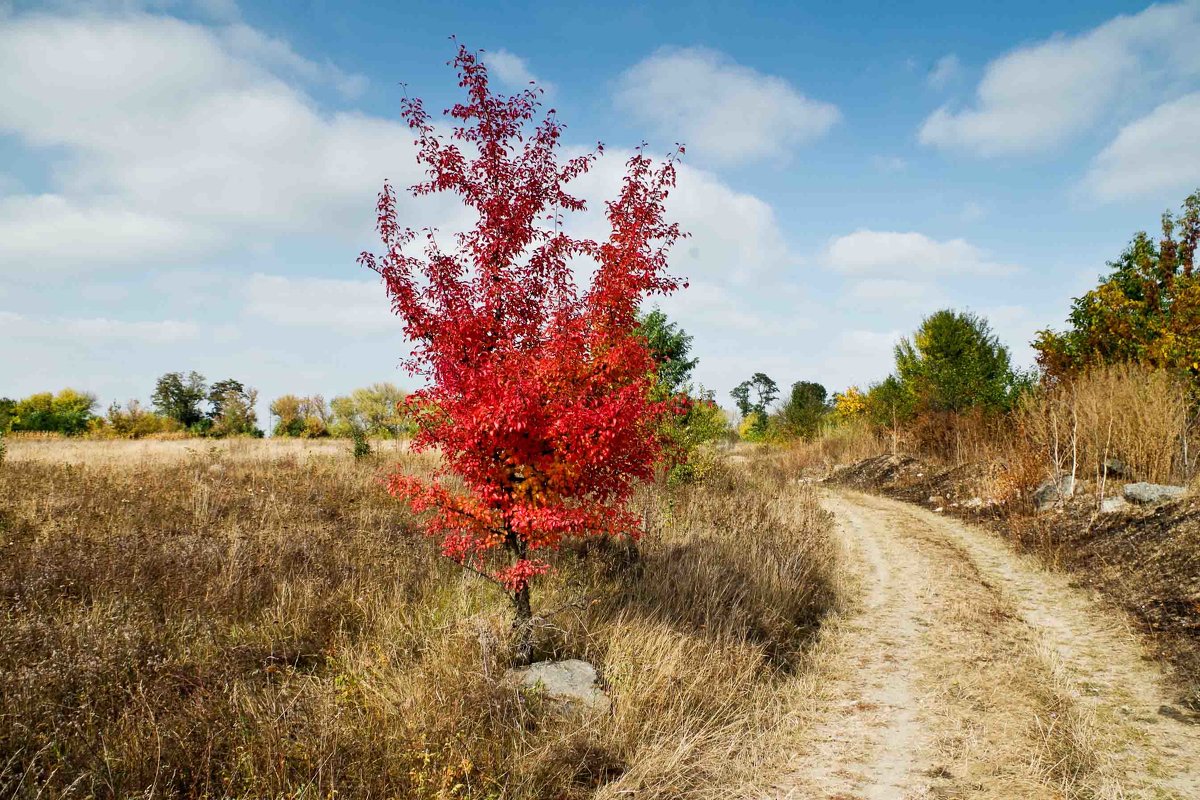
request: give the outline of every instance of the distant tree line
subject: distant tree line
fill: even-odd
[[[273,421],[272,434],[276,436],[314,438],[329,436],[345,438],[366,437],[392,439],[408,436],[415,430],[415,422],[403,408],[407,393],[391,383],[383,382],[355,390],[349,395],[335,397],[328,404],[321,395],[301,396],[290,394],[279,397],[270,404],[270,411]]]
[[[744,440],[759,441],[814,438],[827,426],[863,420],[883,429],[910,423],[918,416],[941,413],[1002,412],[1012,409],[1023,391],[1033,385],[1034,376],[1013,369],[1008,349],[994,336],[986,319],[973,313],[944,309],[926,317],[912,337],[903,337],[894,349],[895,370],[889,377],[864,391],[855,386],[831,396],[822,384],[811,381],[796,381],[782,404],[775,406],[780,390],[773,378],[757,372],[730,392],[742,418],[738,432]]]
[[[134,398],[123,404],[114,402],[101,414],[96,395],[69,388],[56,393],[42,392],[20,399],[0,398],[0,434],[19,432],[53,433],[71,436],[86,435],[99,438],[139,438],[157,436],[264,437],[255,409],[259,392],[232,377],[209,384],[203,375],[194,372],[168,372],[156,380],[149,408]],[[321,396],[284,395],[271,403],[272,435],[293,437],[398,438],[411,434],[415,425],[401,408],[407,393],[390,383],[378,383],[335,398],[327,404]]]

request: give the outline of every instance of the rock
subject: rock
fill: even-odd
[[[1146,505],[1157,503],[1182,496],[1185,492],[1184,487],[1140,482],[1125,485],[1123,492],[1124,498],[1131,502]]]
[[[1062,474],[1056,479],[1047,480],[1040,485],[1035,492],[1033,498],[1036,509],[1040,511],[1057,504],[1073,496],[1075,489],[1075,478],[1069,474]]]
[[[1103,499],[1100,506],[1100,513],[1103,514],[1117,513],[1125,510],[1129,507],[1129,503],[1122,497],[1118,497],[1114,496]]]
[[[973,497],[963,502],[961,507],[969,509],[981,509],[985,504],[982,498],[978,497]]]
[[[927,503],[932,506],[937,506],[945,504],[945,498],[939,495],[930,495],[927,499]]]
[[[588,708],[607,708],[611,701],[598,685],[596,669],[590,664],[577,658],[563,661],[547,661],[537,662],[526,667],[508,670],[506,675],[526,687],[536,688],[549,698],[570,705],[578,704]]]
[[[1104,461],[1103,465],[1108,476],[1113,477],[1131,477],[1127,465],[1119,459],[1110,457]]]

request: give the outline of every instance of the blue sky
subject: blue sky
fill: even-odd
[[[380,379],[412,385],[395,364],[405,348],[381,287],[354,260],[373,245],[373,199],[385,176],[402,186],[419,177],[398,109],[403,87],[439,109],[455,98],[450,35],[484,52],[498,82],[514,88],[535,77],[566,124],[571,148],[603,141],[611,154],[579,189],[597,207],[619,177],[621,152],[645,140],[656,153],[683,141],[689,149],[672,211],[695,236],[678,247],[674,264],[692,287],[661,303],[695,338],[699,379],[728,404],[728,389],[753,372],[765,371],[781,384],[816,379],[834,390],[879,379],[889,371],[892,342],[940,306],[984,313],[1023,363],[1034,331],[1061,323],[1072,297],[1086,290],[1137,229],[1151,229],[1200,182],[1200,3],[814,4],[808,9],[764,3],[557,4],[553,3],[163,2],[0,3],[0,397],[72,385],[110,400],[147,399],[157,374],[195,368],[213,380],[232,376],[260,389],[264,401],[285,392],[337,394]],[[452,229],[463,220],[451,203],[406,202],[407,220]]]

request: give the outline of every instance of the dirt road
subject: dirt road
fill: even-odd
[[[791,775],[774,788],[774,797],[879,800],[925,798],[1200,798],[1200,729],[1168,701],[1160,669],[1143,657],[1136,637],[1088,593],[1015,552],[996,536],[913,506],[871,496],[841,491],[826,493],[823,503],[835,515],[856,602],[828,625],[814,659],[827,673],[816,705],[816,724],[807,730]]]

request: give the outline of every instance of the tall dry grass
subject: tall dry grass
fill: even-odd
[[[781,460],[794,473],[806,470],[828,471],[838,465],[848,464],[889,452],[893,446],[891,433],[876,431],[864,419],[822,428],[819,435],[807,440],[797,440],[786,444],[782,451]]]
[[[639,500],[649,531],[637,554],[603,542],[578,543],[557,555],[554,575],[537,588],[539,657],[581,657],[597,665],[614,701],[609,711],[563,711],[536,692],[520,690],[507,680],[509,611],[492,588],[440,559],[409,512],[384,494],[378,480],[398,457],[409,471],[428,471],[432,463],[406,454],[354,460],[348,452],[281,450],[268,442],[182,452],[164,441],[161,455],[120,459],[120,448],[141,443],[97,443],[94,461],[69,448],[70,463],[14,440],[10,460],[0,466],[0,797],[254,797],[542,798],[724,796],[770,754],[770,732],[779,721],[778,690],[803,663],[802,652],[834,597],[825,514],[778,473],[719,470],[703,485],[674,490],[648,488]]]
[[[1049,470],[1071,473],[1103,481],[1114,466],[1131,477],[1154,482],[1182,481],[1190,477],[1191,465],[1187,463],[1188,417],[1189,404],[1187,386],[1167,372],[1129,364],[1096,367],[1071,380],[1028,396],[1016,416],[1017,428],[1032,451]]]
[[[1067,381],[1038,388],[1024,397],[1015,411],[1005,414],[976,411],[923,414],[896,431],[878,431],[850,426],[832,429],[816,440],[794,447],[796,463],[808,467],[846,463],[891,452],[911,454],[942,468],[969,468],[974,491],[1020,515],[1032,511],[1032,490],[1052,476],[1070,473],[1100,494],[1111,493],[1117,483],[1138,480],[1165,483],[1190,483],[1195,474],[1200,445],[1196,440],[1195,413],[1187,384],[1167,372],[1133,364],[1097,366]]]

